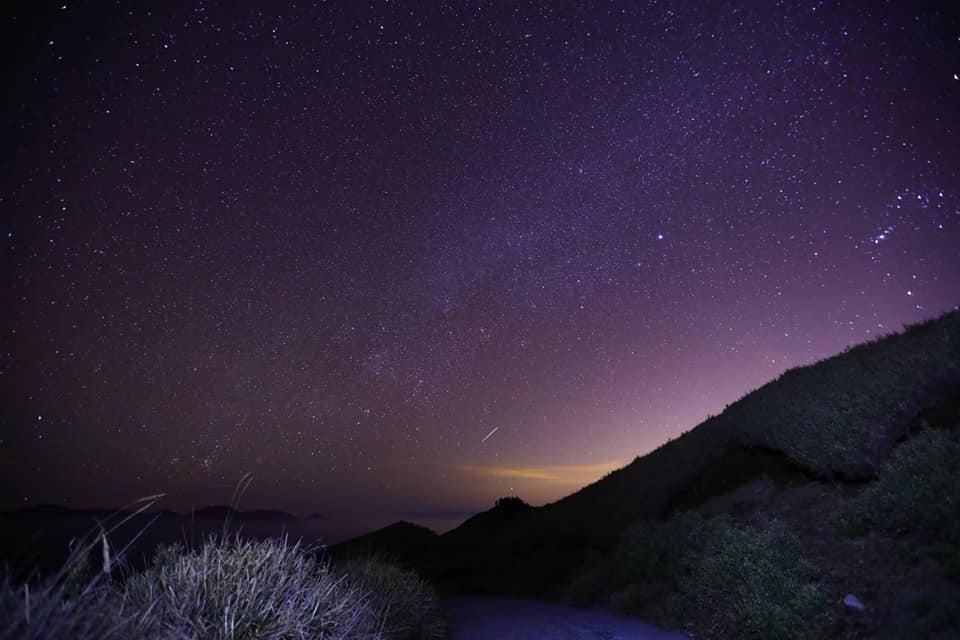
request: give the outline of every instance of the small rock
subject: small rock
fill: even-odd
[[[853,594],[847,594],[843,600],[843,604],[848,607],[861,611],[865,609],[865,605]]]

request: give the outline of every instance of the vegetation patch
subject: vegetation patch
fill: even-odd
[[[349,570],[336,568],[284,540],[253,541],[212,539],[195,551],[185,551],[177,545],[160,548],[151,564],[143,571],[115,581],[102,571],[88,578],[77,566],[88,556],[89,548],[75,554],[62,571],[38,585],[15,585],[8,577],[0,578],[0,640],[51,640],[62,638],[81,640],[128,640],[147,638],[166,640],[303,640],[319,638],[344,640],[436,638],[443,629],[433,591],[413,574],[373,559]]]
[[[667,626],[685,627],[700,637],[794,638],[817,637],[821,634],[827,600],[819,585],[819,572],[802,554],[799,540],[782,521],[773,521],[760,528],[736,522],[724,516],[708,520],[693,512],[682,512],[664,522],[640,522],[626,531],[616,552],[627,587],[617,599],[622,606]]]
[[[358,585],[369,598],[367,605],[375,619],[381,620],[384,638],[420,638],[427,640],[443,638],[447,633],[446,621],[443,616],[433,587],[413,572],[374,556],[361,559],[355,559],[335,568],[354,584]]]
[[[947,578],[960,583],[960,447],[959,432],[936,429],[925,429],[898,446],[876,481],[870,484],[863,493],[840,510],[837,519],[841,532],[849,537],[860,537],[872,532],[905,537],[916,551],[929,553],[936,560]]]

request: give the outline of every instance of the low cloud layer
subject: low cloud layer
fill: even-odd
[[[505,466],[483,466],[461,465],[455,468],[463,474],[479,477],[522,480],[554,484],[568,484],[580,486],[595,481],[610,472],[623,466],[623,461],[608,461],[599,463],[571,465],[523,466],[519,467]]]

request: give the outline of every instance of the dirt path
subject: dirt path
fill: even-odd
[[[598,609],[579,609],[563,605],[523,599],[470,596],[445,598],[443,602],[450,624],[453,640],[680,640],[688,638],[683,634],[665,631],[648,624]]]

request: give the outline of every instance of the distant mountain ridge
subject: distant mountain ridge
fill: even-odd
[[[202,507],[184,515],[193,515],[198,517],[233,518],[237,518],[250,520],[288,522],[297,521],[301,519],[296,516],[285,511],[263,509],[243,510],[239,510],[232,507],[221,505]]]
[[[145,511],[139,515],[154,517],[172,517],[235,518],[247,520],[272,521],[326,520],[328,516],[315,512],[301,518],[293,514],[279,510],[259,509],[243,510],[224,505],[211,505],[184,512],[178,512],[170,510]],[[120,518],[135,514],[133,510],[125,509],[89,508],[77,509],[61,505],[41,504],[0,511],[0,515],[9,514],[56,516],[83,516]]]
[[[22,566],[26,570],[31,560],[41,574],[58,568],[66,557],[70,541],[94,534],[102,529],[108,532],[111,544],[117,550],[133,545],[126,555],[134,564],[142,564],[144,557],[150,555],[158,544],[179,543],[192,546],[212,536],[235,535],[258,539],[287,535],[293,540],[302,539],[304,546],[318,546],[325,543],[330,522],[323,518],[301,518],[283,511],[261,509],[243,510],[221,505],[207,506],[183,513],[166,510],[148,511],[137,513],[128,509],[74,509],[59,505],[36,505],[0,512],[0,562],[7,562],[16,568]]]

